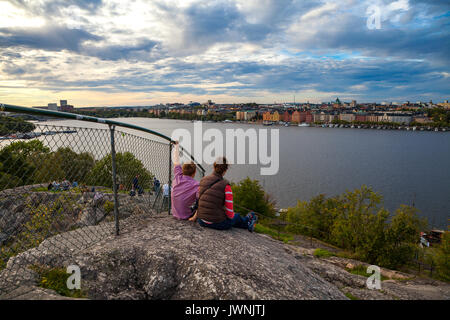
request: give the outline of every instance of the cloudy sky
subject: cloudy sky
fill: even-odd
[[[148,105],[157,103],[198,101],[271,103],[275,102],[298,101],[320,102],[333,99],[367,101],[442,101],[450,98],[450,1],[446,0],[226,0],[129,0],[0,0],[0,102],[27,106],[42,105],[64,99],[77,106]]]

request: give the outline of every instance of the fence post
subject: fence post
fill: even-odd
[[[119,213],[118,206],[119,208],[118,196],[116,172],[116,157],[115,146],[114,131],[115,127],[113,125],[109,125],[111,136],[111,145],[112,167],[112,177],[113,181],[114,203],[114,209],[115,227],[115,231],[116,235],[119,235]]]
[[[168,200],[168,215],[172,214],[171,213],[171,196],[172,178],[172,144],[170,141],[169,146],[169,179],[168,183],[169,187]]]

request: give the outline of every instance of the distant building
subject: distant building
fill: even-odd
[[[281,121],[280,120],[280,114],[276,111],[275,111],[272,116],[272,121],[277,122]]]
[[[300,112],[298,111],[294,111],[291,116],[291,122],[295,123],[299,123],[301,122],[300,117]]]
[[[389,115],[388,117],[388,121],[393,123],[404,124],[409,125],[412,121],[412,117],[413,116],[397,114],[399,115]]]
[[[365,114],[356,114],[355,117],[355,121],[361,122],[365,122],[369,120],[367,120],[367,115]]]
[[[424,124],[432,123],[434,121],[428,117],[424,116],[416,116],[414,117],[413,117],[412,121],[419,123]]]
[[[290,122],[292,121],[292,117],[290,113],[288,112],[290,111],[285,111],[283,115],[283,121],[286,122]]]
[[[48,110],[50,110],[57,111],[58,109],[57,103],[49,103],[48,106]]]
[[[355,121],[355,115],[352,113],[341,113],[339,116],[339,120],[348,122],[352,122]]]
[[[272,114],[268,111],[267,111],[263,113],[263,121],[272,121]]]
[[[450,109],[450,102],[449,104],[447,100],[446,102],[442,103],[440,103],[437,105],[446,109]]]

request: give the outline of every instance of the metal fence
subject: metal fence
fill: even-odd
[[[97,243],[111,234],[119,234],[121,221],[166,210],[170,214],[170,194],[173,174],[171,160],[173,140],[152,130],[124,123],[79,115],[5,105],[0,105],[0,111],[7,111],[14,115],[21,113],[43,117],[56,117],[60,120],[68,119],[72,121],[56,121],[38,122],[30,125],[4,115],[0,127],[0,293],[33,280],[32,266],[53,265],[68,251],[82,250]],[[200,178],[204,175],[204,169],[197,163],[197,173]],[[183,150],[185,156],[192,157]]]

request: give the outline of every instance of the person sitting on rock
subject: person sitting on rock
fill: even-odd
[[[174,174],[174,179],[172,184],[171,201],[171,210],[174,218],[182,220],[189,219],[192,215],[191,207],[196,200],[199,182],[194,179],[196,172],[196,166],[193,162],[185,163],[181,167],[179,153],[179,144],[177,140],[174,144],[175,146],[173,154]]]
[[[201,180],[199,190],[199,199],[197,212],[189,221],[197,221],[201,226],[221,230],[226,230],[234,227],[247,229],[252,233],[257,219],[256,213],[250,212],[245,218],[241,217],[239,213],[235,213],[233,209],[233,193],[229,182],[223,178],[229,167],[226,157],[219,157],[214,164],[214,169],[212,173]]]

